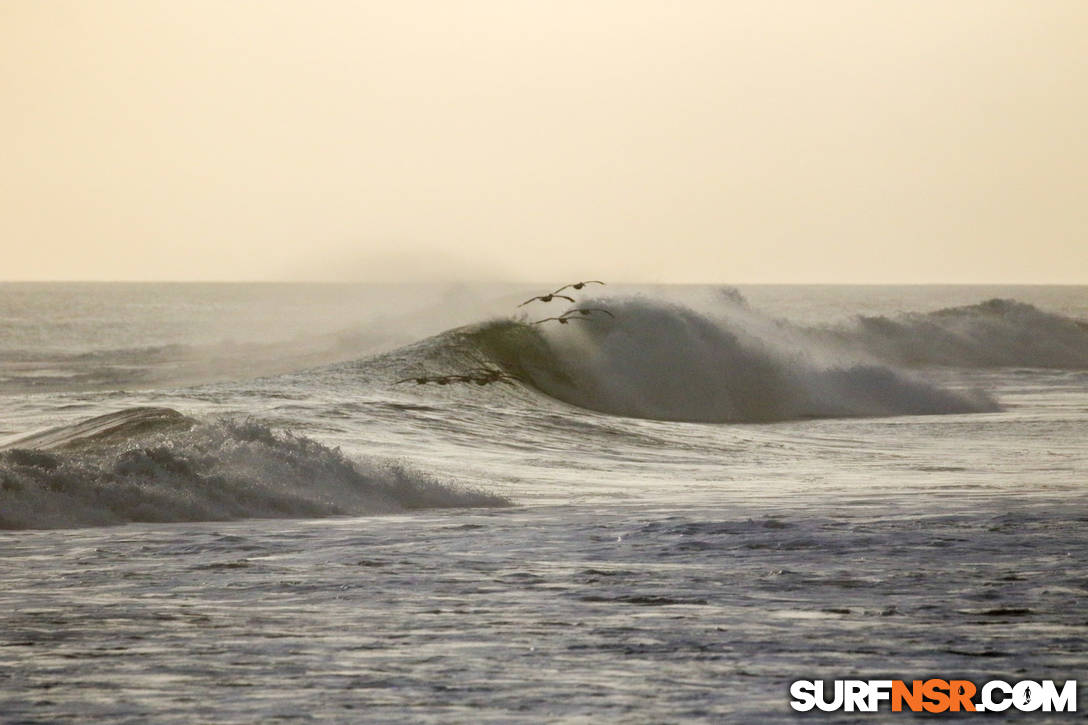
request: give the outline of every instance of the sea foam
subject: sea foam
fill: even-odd
[[[400,464],[376,460],[353,460],[313,440],[252,421],[199,421],[167,409],[137,408],[111,414],[21,439],[0,450],[0,528],[57,528],[137,522],[195,521],[271,517],[308,517],[392,513],[424,508],[507,505],[502,497],[462,487]]]

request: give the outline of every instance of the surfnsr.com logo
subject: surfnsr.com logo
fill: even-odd
[[[967,680],[927,679],[908,682],[901,680],[797,680],[790,685],[791,707],[798,711],[820,710],[824,711],[877,712],[886,702],[892,712],[998,712],[1012,709],[1024,712],[1075,712],[1077,708],[1077,684],[1075,680],[1066,680],[1060,687],[1054,680],[1007,682],[993,679],[979,686]]]

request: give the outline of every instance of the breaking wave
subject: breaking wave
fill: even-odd
[[[135,408],[29,436],[6,444],[0,452],[0,529],[59,528],[142,522],[165,522],[392,513],[424,508],[508,505],[507,499],[448,483],[402,465],[377,461],[357,461],[308,438],[275,430],[255,421],[200,421],[166,408]]]
[[[851,325],[824,331],[827,338],[862,352],[904,365],[934,365],[981,368],[1008,367],[1067,369],[1088,369],[1088,323],[1043,310],[1029,304],[1010,299],[991,299],[978,304],[947,308],[928,313],[907,313],[895,316],[858,316]]]
[[[822,339],[819,335],[750,310],[739,296],[724,296],[713,310],[698,310],[684,305],[639,297],[586,301],[585,306],[607,307],[616,317],[597,316],[575,324],[535,326],[509,320],[456,330],[432,340],[419,363],[429,360],[452,370],[484,357],[539,391],[572,405],[613,414],[651,419],[702,422],[762,422],[809,418],[990,412],[1000,409],[994,400],[982,392],[952,390]]]

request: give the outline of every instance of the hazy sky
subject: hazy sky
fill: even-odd
[[[2,0],[0,18],[0,279],[505,279],[531,281],[586,276],[618,281],[693,282],[1088,282],[1088,3],[1083,0],[764,0],[688,2],[621,0],[380,1]]]

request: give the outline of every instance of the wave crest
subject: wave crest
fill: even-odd
[[[27,438],[0,452],[0,529],[57,528],[143,522],[200,521],[271,517],[313,517],[343,514],[376,514],[437,507],[497,506],[510,503],[501,497],[453,485],[402,465],[378,461],[356,461],[313,440],[252,421],[200,421],[160,409],[132,409],[48,432],[53,436],[40,447],[33,447],[35,439]],[[125,420],[125,430],[112,425],[119,419]],[[148,424],[141,430],[134,424],[141,419]]]
[[[858,350],[903,364],[986,368],[1016,366],[1033,368],[1088,369],[1088,323],[1040,309],[1032,305],[1014,300],[994,298],[977,304],[947,308],[928,313],[907,313],[895,317],[875,316],[859,316],[853,325],[829,332],[833,338]]]
[[[715,311],[700,311],[675,303],[638,297],[585,301],[584,306],[606,306],[616,318],[597,317],[586,323],[537,327],[509,320],[451,332],[436,341],[432,355],[451,363],[480,354],[549,396],[580,407],[629,417],[698,422],[762,422],[819,417],[868,416],[986,412],[1000,409],[994,400],[980,392],[949,390],[886,365],[845,353],[841,348],[822,343],[815,335],[752,311],[741,300],[723,297]]]

